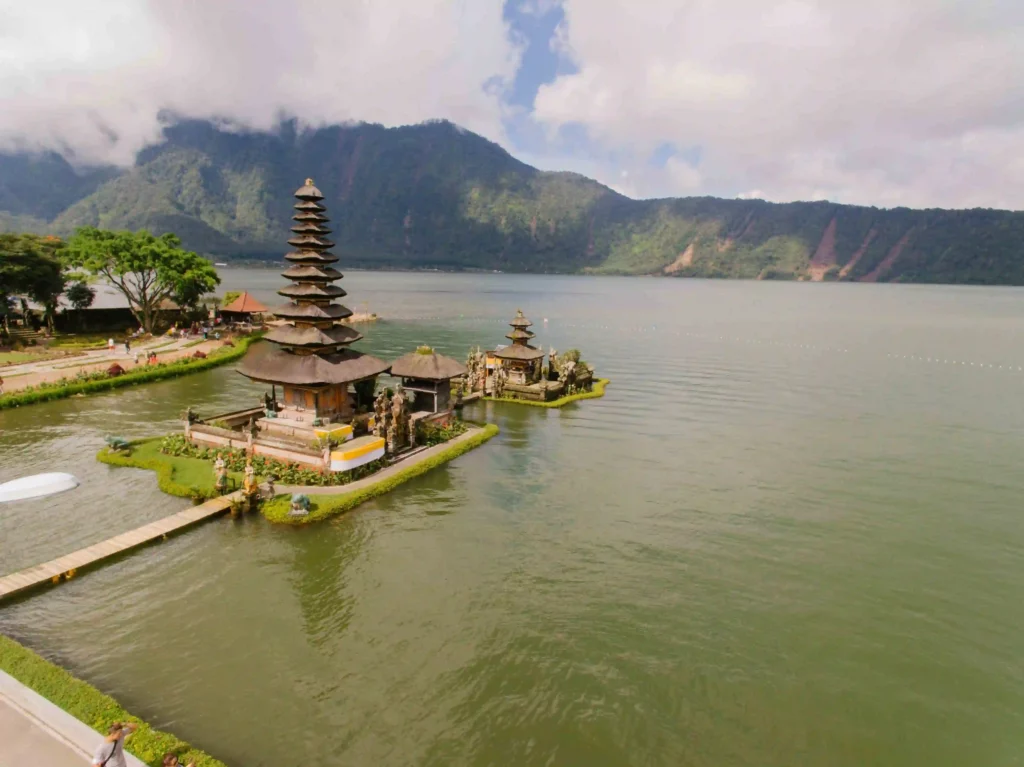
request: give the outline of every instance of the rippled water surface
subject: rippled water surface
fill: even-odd
[[[469,345],[500,342],[515,308],[524,308],[543,347],[578,347],[612,383],[605,397],[552,411],[509,405],[476,405],[466,415],[499,423],[498,439],[342,518],[304,530],[276,529],[256,519],[217,521],[0,610],[0,628],[118,698],[126,707],[236,766],[318,765],[1024,765],[1024,471],[1024,291],[1008,289],[354,272],[343,281],[354,309],[366,303],[386,319],[367,330],[360,348],[390,359],[425,342],[462,359]],[[151,473],[101,466],[92,459],[107,433],[135,437],[171,430],[187,403],[207,412],[245,405],[263,391],[227,368],[184,379],[0,413],[0,481],[40,470],[70,470],[84,481],[80,490],[47,501],[0,506],[0,574],[34,564],[180,509],[185,502],[159,494]],[[266,301],[282,280],[274,272],[224,270],[225,288],[249,288]]]

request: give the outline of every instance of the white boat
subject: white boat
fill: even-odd
[[[20,478],[0,484],[0,503],[34,498],[52,495],[74,489],[81,483],[71,474],[55,472],[57,473],[44,473]]]

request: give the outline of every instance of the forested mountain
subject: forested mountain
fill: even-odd
[[[185,121],[166,128],[164,142],[141,151],[133,168],[74,169],[60,155],[0,155],[0,229],[68,234],[81,225],[176,232],[187,247],[220,258],[279,258],[286,249],[292,192],[310,175],[324,193],[343,265],[547,272],[575,272],[776,279],[827,279],[998,284],[1024,284],[1024,213],[980,209],[967,211],[880,209],[822,202],[774,203],[708,197],[634,201],[578,174],[537,171],[481,137],[443,121],[397,128],[360,124],[299,131],[289,122],[272,133],[226,131],[203,121]]]

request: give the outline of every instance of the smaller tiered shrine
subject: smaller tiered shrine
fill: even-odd
[[[484,352],[478,348],[470,351],[466,364],[467,372],[462,390],[465,396],[485,395],[505,399],[517,399],[547,402],[581,391],[589,391],[593,381],[593,369],[581,361],[579,352],[573,349],[561,356],[552,348],[548,354],[549,362],[544,364],[545,352],[531,344],[536,334],[529,330],[533,323],[519,309],[510,324],[512,329],[506,336],[512,343]]]

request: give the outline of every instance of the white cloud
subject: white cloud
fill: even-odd
[[[882,205],[1024,207],[1024,3],[1019,0],[617,0],[521,0],[520,13],[541,15],[560,3],[567,17],[550,44],[578,68],[541,87],[522,154],[547,169],[577,169],[633,196],[704,194],[754,195],[774,200],[819,199]],[[509,146],[501,121],[520,111],[503,102],[504,86],[517,74],[522,46],[503,18],[501,0],[105,0],[101,2],[0,0],[0,147],[71,148],[81,160],[130,162],[138,148],[160,137],[157,115],[163,108],[187,117],[221,117],[263,129],[292,114],[311,124],[364,120],[393,125],[443,117]],[[647,160],[666,142],[684,151],[655,168]],[[584,127],[591,142],[566,143],[581,131],[559,131],[565,125]]]
[[[563,0],[566,18],[556,43],[579,69],[539,89],[534,117],[548,128],[581,123],[602,149],[627,149],[638,166],[663,142],[702,149],[699,178],[702,193],[733,195],[752,189],[772,200],[827,198],[866,204],[1024,207],[1024,91],[1024,3],[1014,0],[897,3],[890,0],[793,0],[771,3],[760,0]],[[650,178],[644,194],[693,193],[695,177],[670,164]]]
[[[329,3],[312,0],[104,0],[99,3],[64,0],[36,3],[7,0],[0,5],[0,145],[38,147],[69,146],[84,160],[131,161],[137,149],[160,136],[157,115],[164,108],[187,117],[226,117],[260,129],[270,127],[285,113],[313,124],[358,120],[403,124],[444,117],[494,140],[503,139],[501,90],[488,84],[511,79],[518,65],[519,49],[510,41],[500,4],[464,0],[341,0]]]

